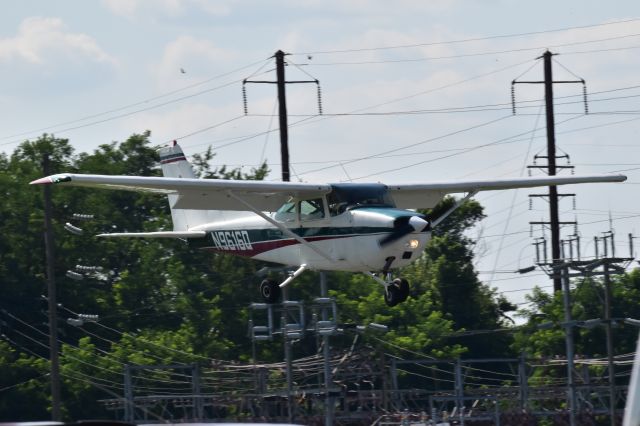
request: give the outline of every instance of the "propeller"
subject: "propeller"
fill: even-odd
[[[423,232],[429,228],[429,223],[424,216],[403,216],[395,219],[393,229],[390,233],[379,240],[379,246],[384,247],[404,237],[405,236],[414,232]]]

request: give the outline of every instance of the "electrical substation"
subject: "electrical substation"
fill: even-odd
[[[543,200],[549,203],[549,220],[531,222],[532,229],[541,230],[539,238],[531,235],[536,254],[535,266],[523,269],[522,274],[538,267],[554,282],[554,291],[563,293],[564,321],[559,324],[539,324],[539,329],[546,327],[562,330],[565,338],[565,353],[555,358],[536,359],[523,352],[518,358],[459,359],[433,359],[415,353],[404,358],[385,353],[385,334],[390,331],[385,324],[349,324],[342,321],[341,308],[329,294],[330,283],[326,272],[319,273],[319,296],[312,300],[289,300],[273,303],[254,303],[247,307],[250,315],[246,331],[254,350],[251,362],[230,362],[205,358],[193,364],[124,365],[123,394],[99,401],[119,420],[138,423],[179,422],[205,422],[224,420],[285,422],[314,425],[433,425],[437,424],[484,425],[517,425],[536,424],[536,418],[573,426],[591,424],[596,416],[608,416],[611,426],[618,424],[623,412],[633,357],[615,352],[616,327],[638,327],[640,321],[632,318],[617,318],[612,315],[611,276],[624,273],[635,258],[632,235],[628,235],[629,253],[615,253],[615,232],[611,229],[593,238],[592,253],[587,255],[582,247],[577,220],[563,222],[557,210],[561,200],[576,195],[559,193],[553,185],[546,194],[531,194],[531,200]],[[551,176],[564,169],[571,170],[567,154],[556,154],[553,103],[553,84],[580,83],[584,91],[585,113],[589,113],[585,80],[554,81],[552,75],[552,53],[547,51],[541,58],[544,62],[544,81],[514,80],[512,84],[513,112],[517,113],[514,87],[518,84],[543,84],[545,89],[548,146],[546,154],[538,154],[529,170],[540,170]],[[603,317],[578,322],[572,318],[570,297],[571,279],[590,281],[595,276],[603,278]],[[245,83],[277,84],[278,88],[282,150],[282,181],[289,181],[285,89],[286,83],[316,83],[318,90],[318,109],[322,112],[319,80],[285,81],[285,53],[279,51],[275,53],[277,81],[243,80],[244,110],[248,109]],[[574,353],[574,332],[579,327],[604,327],[608,351],[606,358],[590,359]],[[51,370],[54,417],[59,399],[56,326],[51,326]],[[265,363],[256,358],[257,348],[265,344],[276,345],[282,350],[282,363]],[[316,352],[294,357],[295,346],[304,338],[316,340]],[[48,299],[51,325],[56,323],[55,284],[51,278]],[[79,265],[66,275],[73,280],[85,273],[100,272],[93,267]],[[347,336],[353,342],[350,348],[338,350],[332,347],[332,339]],[[73,325],[99,321],[99,317],[86,314],[67,320]],[[470,331],[465,333],[486,334],[489,345],[491,333],[508,333],[509,329]],[[365,335],[377,345],[364,347],[356,344]],[[65,227],[70,233],[81,233],[81,229],[68,222]],[[54,250],[51,234],[47,232],[47,252]],[[563,238],[563,227],[572,229],[573,233]],[[159,392],[158,381],[167,385]],[[567,164],[558,164],[556,160],[567,160]],[[53,277],[52,266],[47,275]],[[48,200],[47,216],[51,214]]]

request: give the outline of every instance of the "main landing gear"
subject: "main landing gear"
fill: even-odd
[[[279,299],[281,291],[280,287],[278,283],[274,281],[269,279],[265,279],[260,283],[259,290],[262,297],[266,303],[276,303]]]
[[[294,272],[289,272],[289,276],[282,283],[278,283],[270,279],[265,279],[261,282],[259,290],[263,298],[266,303],[275,303],[279,300],[282,288],[286,287],[288,285],[308,268],[306,264],[302,264]]]

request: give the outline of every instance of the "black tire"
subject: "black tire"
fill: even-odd
[[[259,290],[262,297],[266,303],[276,303],[280,296],[280,288],[276,282],[272,280],[266,279],[261,282]]]
[[[409,284],[407,280],[403,278],[396,278],[393,282],[394,286],[398,288],[400,295],[400,303],[406,301],[408,297],[410,292],[410,288]]]
[[[401,296],[399,288],[392,284],[387,286],[384,296],[385,303],[390,307],[394,307],[401,302]]]

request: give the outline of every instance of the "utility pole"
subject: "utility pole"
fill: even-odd
[[[60,375],[58,348],[57,321],[57,302],[56,295],[54,242],[52,224],[52,214],[51,185],[44,185],[44,211],[45,233],[46,266],[48,302],[49,338],[50,354],[50,366],[51,396],[52,406],[51,417],[53,421],[61,421]],[[51,176],[49,153],[44,153],[42,163],[44,176]]]
[[[547,155],[536,158],[547,158],[546,173],[550,176],[556,176],[558,168],[572,168],[572,166],[557,166],[556,161],[557,157],[556,152],[553,89],[553,84],[564,83],[582,83],[584,88],[585,82],[583,79],[579,80],[573,80],[553,81],[552,66],[552,57],[554,54],[547,50],[539,59],[542,58],[544,65],[544,81],[512,81],[512,98],[514,115],[516,110],[515,103],[514,84],[544,84],[545,92],[546,127],[547,139]],[[536,224],[549,225],[551,233],[551,267],[556,266],[562,263],[560,232],[560,226],[567,224],[575,224],[575,222],[560,222],[559,215],[558,201],[560,196],[575,195],[573,194],[558,194],[556,186],[549,186],[549,193],[541,196],[548,197],[549,203],[549,222],[531,222],[531,224]],[[553,277],[554,292],[562,291],[562,280],[556,273]],[[585,112],[587,111],[586,106],[586,94],[585,97]],[[537,166],[531,166],[535,168],[544,168]]]
[[[611,426],[616,426],[616,419],[615,370],[612,323],[611,312],[612,294],[611,290],[610,269],[611,265],[615,265],[620,260],[615,258],[615,251],[614,234],[611,229],[602,237],[604,254],[603,263],[604,291],[604,322],[605,326],[607,354],[609,377],[609,408],[610,422]],[[611,246],[611,258],[609,254],[607,247],[607,240],[610,240]],[[596,236],[596,245],[599,242]],[[630,255],[632,257],[632,249]]]
[[[548,176],[556,176],[555,124],[554,117],[553,92],[553,88],[552,65],[551,61],[552,53],[548,50],[543,54],[544,62],[544,74],[545,96],[547,143],[547,156]],[[552,259],[552,263],[556,264],[561,261],[560,256],[560,231],[558,205],[558,195],[556,186],[549,186],[549,207],[551,227]],[[554,276],[554,291],[558,291],[562,289],[561,279]]]
[[[536,247],[538,259],[537,263],[550,277],[561,276],[563,288],[564,321],[562,325],[565,331],[565,339],[567,358],[567,393],[569,404],[570,425],[575,425],[576,420],[575,416],[580,410],[578,403],[583,397],[578,398],[574,372],[574,342],[573,327],[592,322],[604,323],[606,332],[606,342],[609,378],[608,394],[609,398],[608,408],[611,426],[616,426],[616,394],[615,371],[613,337],[613,319],[611,313],[612,296],[610,275],[615,274],[624,274],[627,266],[633,261],[633,236],[629,233],[629,257],[616,257],[613,231],[604,232],[604,237],[594,237],[595,259],[583,260],[565,259],[560,263],[552,266],[545,258],[544,262],[540,261],[540,249]],[[571,316],[570,285],[569,278],[574,277],[593,277],[595,276],[604,276],[604,311],[602,320],[574,321]],[[600,257],[599,242],[603,242],[602,257]],[[570,239],[569,243],[578,242]],[[600,267],[603,271],[597,271]],[[609,243],[611,248],[609,252]]]
[[[276,63],[276,81],[251,80],[247,79],[243,80],[243,98],[245,115],[248,114],[246,91],[245,87],[246,83],[273,84],[277,85],[279,112],[279,124],[281,151],[282,177],[282,181],[290,181],[289,157],[288,138],[288,128],[286,98],[286,84],[311,83],[315,83],[318,91],[318,108],[319,114],[322,114],[321,97],[320,92],[319,80],[306,80],[286,81],[285,74],[285,68],[286,64],[284,58],[287,54],[279,49],[274,55]]]
[[[323,358],[325,402],[325,426],[332,426],[334,422],[334,402],[331,395],[332,377],[330,365],[330,340],[329,342],[330,333],[322,334],[323,346]],[[321,298],[328,298],[327,273],[321,270],[320,274],[321,294]],[[321,318],[324,322],[329,321],[327,309],[323,308],[321,312]]]
[[[285,181],[290,181],[289,159],[288,140],[288,123],[286,103],[286,93],[285,89],[286,85],[285,74],[285,67],[284,58],[285,54],[282,50],[278,50],[275,54],[276,64],[277,88],[278,95],[280,136],[281,146],[282,180]]]
[[[616,426],[616,420],[615,407],[616,403],[615,388],[614,350],[613,345],[611,310],[611,289],[609,265],[608,261],[606,261],[603,266],[604,270],[604,283],[605,307],[604,318],[605,324],[607,353],[609,377],[609,406],[610,422],[611,426]]]
[[[569,406],[569,412],[570,426],[576,426],[576,413],[578,409],[577,405],[576,390],[574,378],[574,345],[573,326],[571,313],[570,296],[570,289],[569,268],[569,264],[559,264],[554,270],[556,274],[560,273],[563,290],[563,295],[565,338],[567,363],[567,379]]]

